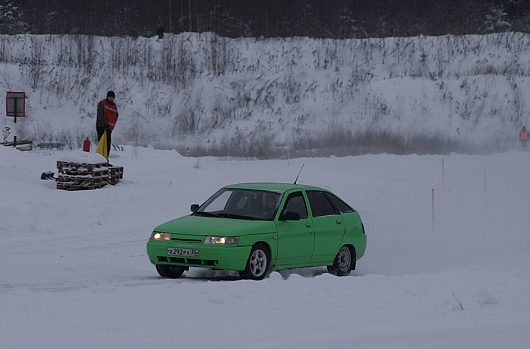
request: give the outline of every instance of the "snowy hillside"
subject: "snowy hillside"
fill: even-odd
[[[77,155],[77,151],[24,153],[0,146],[0,304],[0,347],[5,348],[148,348],[155,347],[196,348],[349,348],[353,345],[364,348],[505,348],[524,349],[530,341],[530,220],[529,153],[512,152],[490,156],[450,155],[445,157],[443,178],[441,156],[420,156],[370,155],[353,157],[255,161],[212,158],[188,159],[174,151],[127,147],[111,154],[111,162],[125,166],[125,179],[116,186],[85,192],[56,191],[54,182],[38,180],[41,171],[55,168],[55,161]],[[155,225],[188,212],[191,203],[202,202],[219,187],[236,181],[292,181],[303,162],[305,166],[300,182],[331,188],[360,212],[367,230],[368,246],[366,254],[349,277],[338,278],[325,273],[325,267],[274,272],[269,278],[259,282],[238,280],[236,273],[191,270],[180,280],[160,279],[146,257],[145,243]],[[435,216],[432,224],[431,189],[435,188]]]
[[[269,156],[334,154],[376,152],[437,152],[449,150],[493,151],[516,147],[517,131],[530,121],[530,79],[530,35],[517,33],[505,33],[482,36],[456,36],[345,40],[325,40],[301,38],[281,39],[228,39],[209,34],[182,34],[161,40],[80,36],[0,36],[0,90],[27,90],[30,117],[21,126],[21,133],[38,141],[60,141],[77,148],[86,134],[95,139],[94,123],[96,104],[110,88],[117,92],[121,115],[114,141],[125,144],[152,145],[159,148],[177,148],[184,154],[220,154]]]

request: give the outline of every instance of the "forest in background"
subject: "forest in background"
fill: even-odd
[[[423,35],[468,34],[484,34],[496,32],[530,32],[530,1],[524,0],[311,0],[109,0],[67,0],[0,0],[0,34],[84,34],[106,36],[153,36],[161,25],[166,32],[178,33],[187,32],[213,32],[224,37],[284,37],[343,38],[396,37]]]

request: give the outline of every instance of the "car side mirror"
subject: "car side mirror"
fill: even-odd
[[[300,214],[295,212],[289,211],[283,214],[281,218],[282,221],[297,221],[301,219]]]
[[[193,213],[197,212],[200,206],[201,205],[196,204],[192,204],[190,209]]]

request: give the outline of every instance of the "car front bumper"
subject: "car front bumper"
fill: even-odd
[[[178,265],[178,266],[195,267],[241,271],[245,269],[247,260],[251,250],[251,246],[230,246],[181,243],[170,241],[163,241],[149,240],[147,244],[147,252],[149,259],[152,264]],[[169,248],[194,249],[198,250],[198,255],[194,256],[176,256],[167,254]]]

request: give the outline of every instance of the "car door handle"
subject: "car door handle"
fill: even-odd
[[[342,224],[342,221],[341,220],[337,220],[336,223],[338,224]]]
[[[311,223],[306,223],[306,227],[309,228],[312,226]]]

